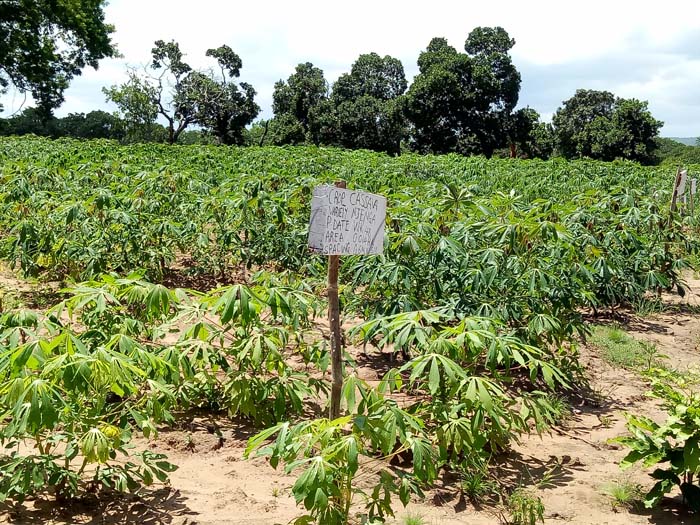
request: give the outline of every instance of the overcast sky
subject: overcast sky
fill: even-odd
[[[323,69],[330,83],[347,70],[361,53],[374,52],[391,55],[402,60],[409,81],[417,72],[416,59],[432,37],[444,37],[461,52],[468,33],[476,26],[503,26],[517,42],[511,53],[522,78],[519,106],[533,106],[545,120],[578,88],[609,90],[621,97],[648,100],[653,116],[665,122],[662,136],[700,136],[700,0],[633,1],[599,0],[569,2],[565,0],[431,1],[356,0],[352,2],[255,0],[243,2],[219,0],[112,0],[106,9],[106,20],[117,27],[113,38],[124,58],[102,61],[99,70],[88,69],[73,82],[57,115],[101,109],[115,109],[106,104],[100,88],[124,81],[126,65],[147,64],[154,39],[177,40],[192,67],[207,68],[213,65],[204,55],[206,49],[228,43],[243,59],[242,79],[255,85],[262,118],[271,116],[271,99],[274,82],[291,74],[298,63],[309,61]],[[6,116],[22,104],[24,96],[12,92],[3,98]]]

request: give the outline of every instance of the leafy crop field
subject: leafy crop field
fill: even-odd
[[[8,451],[0,463],[0,498],[13,501],[45,496],[60,502],[96,492],[131,491],[165,480],[178,467],[160,453],[129,448],[139,434],[152,439],[196,412],[231,421],[249,433],[245,457],[261,456],[295,477],[290,490],[299,507],[295,523],[376,523],[390,519],[396,510],[445,480],[476,499],[493,466],[523,435],[549,432],[561,418],[561,396],[577,396],[588,384],[578,347],[592,335],[586,316],[652,305],[661,292],[686,293],[683,277],[698,249],[694,218],[669,211],[674,172],[627,163],[528,161],[406,155],[396,158],[369,152],[311,148],[255,148],[118,146],[112,142],[5,138],[0,139],[0,258],[25,277],[62,283],[49,307],[30,311],[5,306],[0,322],[0,438]],[[379,193],[389,200],[383,256],[341,258],[341,297],[347,351],[341,418],[326,419],[329,386],[324,257],[308,253],[306,242],[311,193],[315,185],[345,179],[349,187]],[[540,499],[515,486],[484,489],[501,495],[511,523],[536,523],[543,515]],[[376,381],[358,372],[360,365],[376,371]]]

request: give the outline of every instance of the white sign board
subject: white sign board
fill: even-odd
[[[677,194],[678,196],[682,196],[685,192],[687,179],[687,170],[682,170],[680,173],[680,180],[677,189]]]
[[[311,217],[309,229],[309,245],[312,250],[329,255],[381,254],[383,250],[384,230],[386,214],[386,198],[375,194],[345,189],[329,185],[315,187],[311,207]]]
[[[698,179],[695,178],[691,179],[691,194],[694,195],[696,194],[697,190],[697,180]]]

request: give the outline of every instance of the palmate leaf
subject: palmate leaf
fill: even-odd
[[[146,307],[150,315],[160,317],[164,316],[170,311],[171,296],[171,292],[160,284],[152,286],[145,299]]]
[[[263,301],[247,286],[238,284],[221,289],[222,293],[219,299],[213,303],[212,309],[219,314],[221,323],[225,325],[234,322],[238,322],[243,326],[247,326],[257,320],[263,305]]]
[[[4,385],[0,391],[2,407],[13,417],[8,426],[12,427],[7,431],[11,435],[14,431],[19,435],[27,433],[34,435],[42,430],[51,429],[58,423],[60,411],[65,405],[65,397],[63,392],[55,385],[46,380],[30,376],[18,377]]]
[[[465,370],[455,362],[447,357],[439,354],[432,353],[416,357],[401,367],[400,371],[405,372],[410,372],[409,380],[409,384],[416,386],[426,386],[433,395],[439,392],[442,395],[449,395],[457,389],[466,376]]]
[[[90,428],[81,438],[79,443],[81,452],[87,462],[92,463],[96,462],[101,463],[106,463],[109,459],[112,448],[111,439],[104,433],[102,429],[96,428]]]

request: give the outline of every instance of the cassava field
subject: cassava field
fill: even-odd
[[[692,523],[700,506],[700,398],[697,394],[700,332],[699,283],[695,278],[699,234],[690,204],[669,213],[675,171],[623,162],[490,160],[452,155],[391,157],[368,152],[306,147],[263,148],[120,146],[114,142],[5,138],[0,140],[0,244],[2,303],[0,322],[0,523],[294,524],[391,523],[399,524]],[[341,257],[340,292],[345,352],[341,418],[327,420],[330,383],[325,257],[308,253],[307,231],[313,187],[342,179],[352,188],[383,194],[388,200],[384,255]]]

